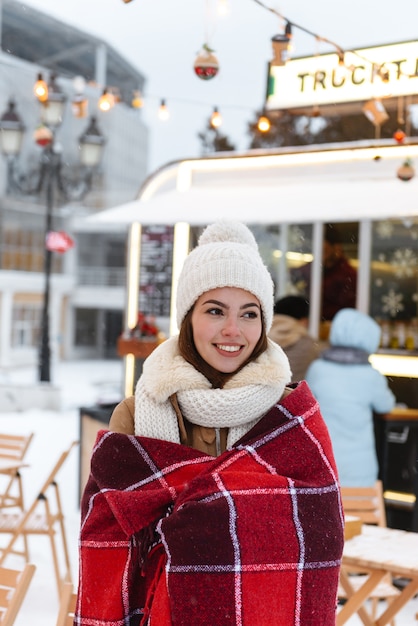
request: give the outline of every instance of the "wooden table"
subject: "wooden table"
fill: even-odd
[[[362,533],[345,542],[341,575],[341,583],[347,594],[347,601],[337,615],[336,626],[343,626],[356,611],[365,626],[386,626],[418,591],[418,533],[363,524]],[[384,577],[388,573],[404,578],[411,581],[401,590],[401,594],[388,604],[383,613],[373,621],[363,604],[371,592]],[[370,574],[363,586],[354,592],[343,566],[355,567]]]

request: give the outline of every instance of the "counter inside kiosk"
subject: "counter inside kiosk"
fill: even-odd
[[[391,413],[384,415],[375,415],[375,424],[376,444],[380,471],[379,478],[383,481],[388,526],[410,530],[418,532],[418,369],[418,351],[403,353],[396,351],[392,353],[382,351],[371,358],[373,365],[387,376],[389,385],[397,399],[398,403]]]

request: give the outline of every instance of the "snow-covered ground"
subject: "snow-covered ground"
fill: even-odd
[[[0,431],[19,434],[31,432],[35,433],[25,459],[29,466],[22,470],[24,485],[25,505],[31,504],[61,453],[75,440],[79,440],[79,407],[90,406],[109,397],[116,399],[122,390],[122,365],[120,360],[106,361],[82,361],[63,363],[53,368],[52,375],[53,383],[61,389],[62,409],[58,412],[33,409],[28,411],[12,413],[0,413]],[[37,568],[24,603],[15,622],[15,626],[23,626],[29,623],[33,626],[55,626],[58,610],[58,596],[54,574],[49,538],[45,536],[30,536],[29,541],[30,558]],[[58,480],[64,513],[73,579],[77,581],[79,513],[79,446],[73,449],[58,475]],[[34,367],[1,374],[1,382],[32,384],[37,381]],[[23,561],[18,557],[11,557],[5,563],[10,566],[22,567]],[[58,551],[62,547],[58,541]]]
[[[35,436],[26,457],[28,467],[22,470],[26,505],[32,502],[62,451],[79,438],[79,407],[94,405],[97,401],[116,400],[122,390],[122,366],[119,360],[105,361],[82,361],[62,363],[53,368],[53,382],[60,387],[62,396],[62,408],[59,412],[32,410],[14,413],[0,413],[0,431],[12,433],[23,433],[34,432]],[[14,626],[55,626],[58,610],[58,598],[48,537],[35,537],[29,537],[30,560],[38,567]],[[77,576],[79,513],[78,481],[79,473],[79,448],[75,447],[58,475],[66,526],[73,577],[76,584]],[[1,375],[2,381],[24,384],[36,383],[36,373],[34,369],[22,369]],[[418,611],[418,598],[414,598],[396,619],[396,626],[416,626],[415,615]],[[11,557],[6,564],[20,568],[24,563],[17,557]],[[356,616],[348,622],[349,626],[360,626],[361,622]]]

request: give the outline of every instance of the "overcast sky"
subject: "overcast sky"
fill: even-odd
[[[260,6],[253,0],[224,0],[230,10],[226,17],[216,17],[217,0],[133,0],[127,4],[119,0],[25,0],[28,4],[104,39],[146,76],[145,107],[141,113],[150,129],[151,148],[149,162],[149,173],[172,159],[199,156],[201,148],[197,135],[204,127],[214,107],[218,107],[223,117],[222,130],[240,150],[248,148],[247,123],[254,118],[254,111],[262,107],[266,88],[267,64],[271,56],[271,36],[283,31],[283,22],[273,13]],[[349,49],[417,39],[418,0],[386,0],[380,3],[375,0],[350,0],[344,3],[333,0],[284,0],[280,2],[263,0],[263,4],[274,9],[295,24],[336,43],[344,49]],[[205,40],[214,49],[220,64],[219,74],[210,81],[201,81],[193,72],[193,62]],[[294,27],[294,57],[331,51],[328,47]],[[160,98],[165,98],[171,114],[168,122],[161,122],[156,115]]]

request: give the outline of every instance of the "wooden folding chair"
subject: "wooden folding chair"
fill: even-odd
[[[12,536],[4,547],[0,547],[0,564],[1,566],[9,555],[16,554],[23,556],[27,560],[28,556],[26,551],[15,548],[15,543],[19,538],[24,539],[30,535],[44,535],[49,536],[52,554],[54,569],[59,594],[60,596],[62,581],[71,581],[71,572],[65,528],[59,488],[56,477],[63,464],[69,455],[72,449],[79,442],[75,441],[60,456],[49,474],[38,495],[27,509],[16,513],[2,510],[0,508],[0,534],[8,534]],[[60,534],[65,568],[65,574],[61,576],[56,540],[56,533]]]
[[[33,437],[33,433],[26,435],[19,435],[0,433],[0,476],[3,480],[0,481],[0,508],[9,507],[17,507],[24,510],[23,488],[20,470],[24,465],[23,461]]]
[[[378,480],[373,486],[367,487],[341,487],[343,507],[345,515],[351,515],[360,518],[363,523],[375,525],[383,527],[387,526],[382,482]]]
[[[0,626],[12,626],[18,614],[20,608],[24,600],[30,583],[34,574],[36,567],[32,564],[26,564],[23,571],[19,571],[5,568],[0,566]]]
[[[58,616],[56,626],[73,626],[74,620],[74,613],[76,608],[77,594],[74,590],[72,583],[67,582],[63,584],[61,596]]]
[[[0,433],[0,458],[5,458],[17,460],[22,460],[24,457],[28,449],[33,437],[33,433],[29,433],[28,435],[19,435],[4,433]]]
[[[386,527],[386,515],[382,483],[379,479],[372,487],[342,487],[341,490],[343,507],[345,515],[353,516],[358,518],[365,524],[369,524]],[[372,604],[372,618],[376,620],[378,601],[381,600],[392,601],[400,592],[392,583],[392,579],[388,576],[382,580],[369,597]],[[357,572],[350,572],[346,567],[345,571],[351,573],[350,582],[353,588],[357,589],[364,584],[366,574]],[[338,594],[339,599],[344,599],[348,596],[340,583]],[[394,626],[394,619],[390,624]]]

